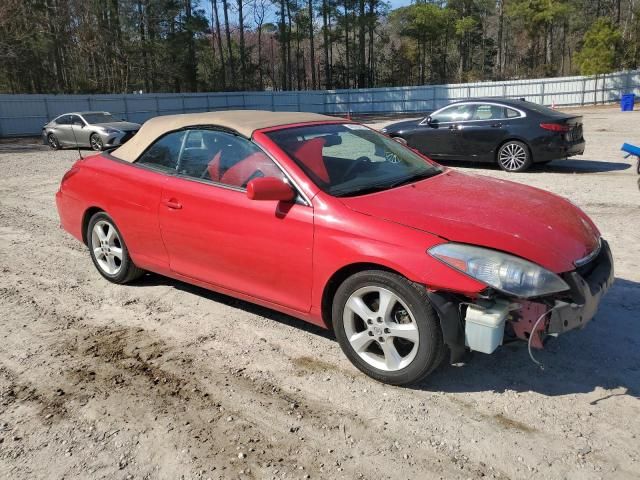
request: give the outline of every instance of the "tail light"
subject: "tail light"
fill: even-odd
[[[540,127],[546,130],[557,132],[562,132],[564,133],[570,131],[572,127],[570,125],[553,123],[542,123],[541,122]]]

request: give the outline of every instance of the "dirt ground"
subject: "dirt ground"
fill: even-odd
[[[156,479],[278,478],[351,479],[483,478],[636,479],[640,477],[640,200],[638,176],[618,150],[624,140],[640,143],[640,112],[622,113],[613,107],[584,110],[587,150],[582,158],[556,162],[528,173],[506,174],[494,168],[466,165],[455,168],[541,187],[569,198],[593,218],[613,247],[617,279],[594,321],[586,329],[553,339],[537,357],[547,366],[543,372],[530,361],[525,345],[506,345],[492,355],[477,354],[464,366],[442,368],[413,389],[384,386],[362,375],[349,364],[331,334],[281,314],[152,274],[129,286],[112,285],[97,274],[84,247],[59,228],[54,196],[61,177],[77,158],[77,151],[53,152],[26,142],[0,144],[0,477],[9,479],[62,478]]]

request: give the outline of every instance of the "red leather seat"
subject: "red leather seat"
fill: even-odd
[[[330,178],[323,159],[323,148],[325,144],[325,138],[318,137],[303,142],[293,150],[293,156],[318,178],[325,183],[330,183]]]
[[[242,187],[246,187],[246,184],[253,178],[257,176],[269,177],[272,176],[282,178],[282,173],[279,169],[268,156],[261,152],[255,152],[229,168],[222,176],[219,181],[224,184]]]
[[[216,182],[220,182],[220,163],[222,151],[219,151],[212,159],[209,163],[207,168],[211,180]]]

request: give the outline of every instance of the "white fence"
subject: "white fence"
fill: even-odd
[[[617,102],[624,93],[640,94],[640,71],[627,71],[592,77],[573,77],[423,86],[345,90],[312,91],[240,92],[167,94],[41,95],[0,95],[0,137],[38,135],[43,125],[58,115],[74,111],[103,110],[130,121],[141,123],[154,116],[181,113],[236,109],[254,109],[278,111],[309,111],[332,115],[403,114],[428,112],[455,100],[473,97],[496,97],[525,98],[530,101],[546,105],[570,106]]]

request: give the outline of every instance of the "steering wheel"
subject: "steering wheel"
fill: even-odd
[[[366,156],[362,156],[353,161],[352,164],[345,170],[343,177],[343,181],[351,178],[357,171],[361,167],[365,164],[371,163],[370,158]]]

